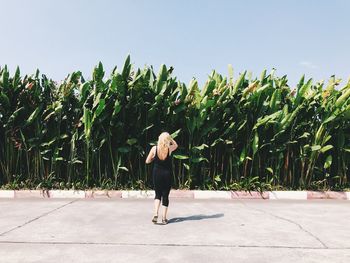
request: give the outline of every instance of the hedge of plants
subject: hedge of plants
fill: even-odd
[[[174,188],[191,189],[259,190],[278,189],[343,189],[349,187],[350,141],[350,82],[340,87],[340,80],[332,76],[326,84],[302,77],[296,87],[290,87],[286,76],[278,77],[272,70],[269,74],[265,71],[257,78],[246,72],[234,76],[231,65],[227,78],[213,71],[202,88],[194,78],[187,86],[172,75],[173,68],[162,65],[157,75],[152,68],[134,69],[128,56],[122,69],[115,68],[107,77],[101,63],[94,68],[91,80],[86,80],[79,71],[71,73],[63,82],[58,83],[39,73],[22,77],[18,68],[11,76],[6,66],[0,69],[0,187],[13,189],[24,188],[60,188],[147,189],[152,187],[151,165],[145,165],[145,159],[150,147],[156,143],[159,134],[164,131],[171,133],[180,146],[173,156],[173,166]]]

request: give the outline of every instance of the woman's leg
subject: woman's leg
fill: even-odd
[[[159,209],[161,200],[162,198],[162,194],[161,183],[159,175],[158,176],[154,170],[153,172],[153,180],[155,192],[154,209],[154,216],[158,216]]]
[[[156,189],[155,192],[154,208],[154,216],[158,216],[158,215],[160,204],[162,197],[162,192],[158,189]]]
[[[161,200],[159,199],[155,199],[154,202],[154,216],[158,216],[159,209]]]
[[[162,204],[163,208],[162,219],[167,219],[167,215],[169,202],[169,198],[170,188],[167,189],[163,191],[162,192]]]
[[[162,220],[168,219],[167,218],[168,207],[167,206],[163,206],[162,210],[163,212],[162,216]]]

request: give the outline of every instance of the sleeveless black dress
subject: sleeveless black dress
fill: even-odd
[[[159,159],[157,152],[157,146],[156,148],[156,152],[154,161],[153,172],[153,180],[155,192],[156,192],[155,199],[159,199],[159,200],[163,199],[163,205],[168,206],[169,201],[168,200],[169,193],[171,188],[172,180],[172,165],[171,158],[169,154],[169,148],[167,157],[163,160]]]

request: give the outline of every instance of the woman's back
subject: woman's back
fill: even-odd
[[[159,149],[160,148],[156,147],[155,158],[154,160],[155,164],[155,168],[161,168],[165,169],[170,170],[172,169],[172,165],[171,158],[169,154],[169,148],[167,149],[167,153],[165,159],[161,159],[160,160],[158,151]]]

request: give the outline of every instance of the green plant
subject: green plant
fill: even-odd
[[[199,189],[254,190],[259,191],[277,189],[342,189],[349,187],[350,141],[350,82],[339,89],[340,81],[333,76],[328,83],[319,82],[315,83],[302,77],[295,89],[289,86],[287,76],[277,77],[273,69],[269,74],[265,71],[254,79],[250,73],[244,72],[235,77],[231,65],[227,78],[213,71],[201,89],[194,78],[187,87],[173,76],[172,69],[162,65],[156,74],[151,66],[135,70],[128,56],[120,72],[115,67],[110,76],[106,76],[102,63],[96,66],[90,80],[85,80],[80,71],[72,72],[60,85],[36,71],[34,75],[21,77],[18,67],[12,77],[6,66],[0,69],[0,184],[2,188],[63,188],[147,189],[152,187],[151,167],[144,164],[147,153],[162,131],[169,131],[178,142],[180,148],[173,154],[174,188]]]

